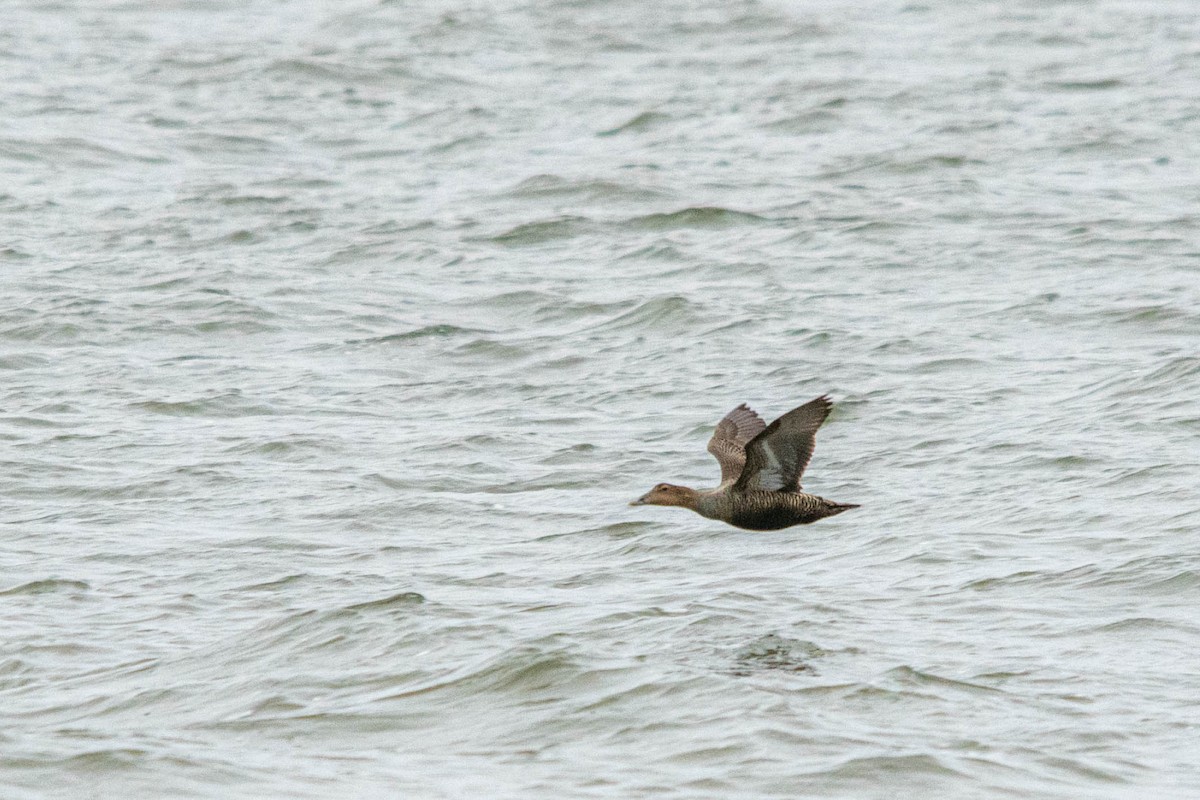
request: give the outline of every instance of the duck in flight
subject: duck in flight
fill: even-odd
[[[775,530],[816,521],[860,506],[831,501],[802,491],[799,480],[813,453],[816,432],[829,414],[832,404],[828,396],[821,396],[788,412],[768,425],[744,403],[722,418],[707,447],[721,466],[721,484],[714,489],[700,490],[664,483],[659,484],[630,505],[679,506],[690,509],[705,517],[723,521],[740,528],[752,530]]]

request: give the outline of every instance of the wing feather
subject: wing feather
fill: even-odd
[[[715,431],[707,446],[707,450],[715,457],[721,467],[721,483],[737,479],[742,472],[746,461],[745,445],[766,428],[765,422],[751,409],[744,403],[731,411],[719,422]]]
[[[800,487],[799,481],[812,456],[815,446],[815,434],[830,412],[832,403],[828,396],[822,396],[788,412],[773,422],[745,445],[745,463],[734,487],[737,490],[797,491]]]

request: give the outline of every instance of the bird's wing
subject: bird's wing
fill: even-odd
[[[766,428],[766,424],[753,410],[743,403],[726,415],[719,423],[706,449],[716,458],[721,468],[721,483],[737,479],[742,472],[746,461],[745,445]]]
[[[832,405],[828,396],[822,396],[788,412],[773,422],[745,446],[745,465],[734,487],[738,491],[752,489],[774,491],[796,491],[800,488],[799,479],[810,460],[815,446],[815,434],[828,415]]]

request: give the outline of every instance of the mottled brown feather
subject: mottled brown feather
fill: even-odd
[[[830,412],[832,402],[828,396],[822,396],[790,411],[774,421],[745,445],[745,465],[734,486],[735,491],[761,490],[794,492],[800,489],[799,480],[811,458],[815,447],[815,434]]]
[[[742,474],[746,460],[745,445],[767,427],[764,421],[751,409],[743,403],[731,411],[719,422],[715,431],[707,446],[707,450],[715,457],[721,467],[721,482],[725,483],[736,479]]]

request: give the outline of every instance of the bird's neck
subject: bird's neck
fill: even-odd
[[[689,507],[704,517],[712,519],[722,519],[726,514],[728,503],[728,493],[719,487],[718,488],[706,491],[693,491],[692,496],[692,502]]]

